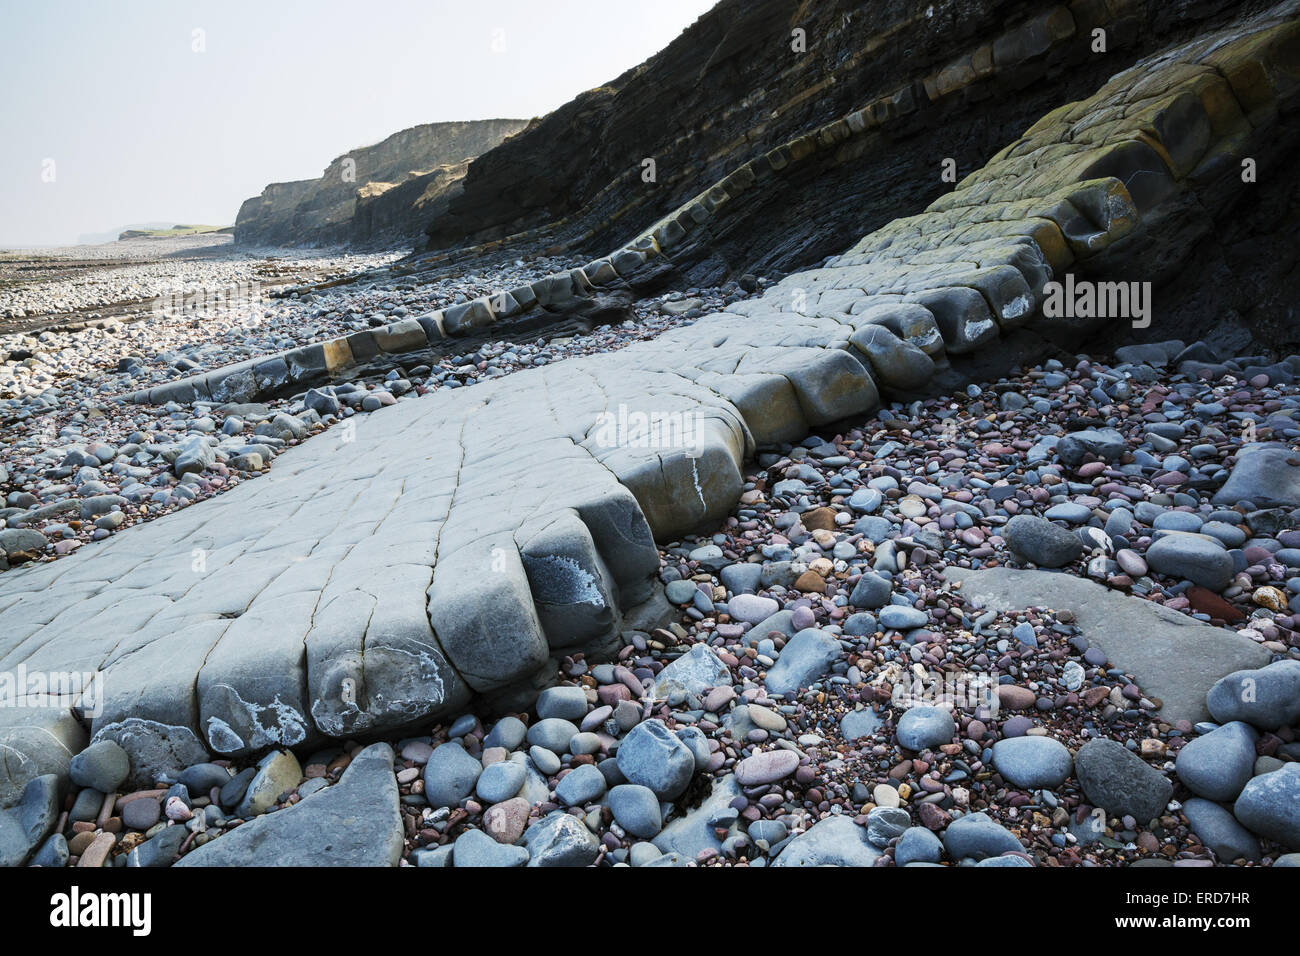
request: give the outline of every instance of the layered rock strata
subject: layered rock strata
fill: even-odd
[[[1054,105],[1086,95],[1143,55],[1203,30],[1215,17],[1234,16],[1267,4],[1205,3],[1192,7],[1131,0],[1043,3],[949,0],[920,6],[872,4],[842,0],[813,4],[723,0],[655,57],[598,89],[585,93],[472,163],[461,195],[427,225],[435,249],[545,235],[567,242],[596,239],[596,249],[654,220],[655,212],[706,190],[729,172],[787,142],[809,146],[821,127],[864,108],[878,135],[852,157],[868,175],[838,182],[835,209],[824,209],[816,227],[800,221],[813,191],[825,194],[823,174],[849,157],[846,152],[818,160],[816,174],[791,181],[765,212],[785,217],[758,230],[760,244],[812,243],[834,223],[859,234],[889,218],[900,205],[921,206],[945,189],[934,168],[943,155],[967,169]],[[814,261],[817,252],[775,254],[789,267]],[[656,159],[654,182],[644,182],[643,159]],[[943,152],[932,149],[941,129]]]
[[[999,332],[1008,334],[1034,322],[1028,349],[1041,351],[1043,339],[1071,348],[1115,315],[1042,320],[1042,288],[1052,277],[1075,273],[1157,283],[1184,265],[1195,252],[1191,240],[1210,226],[1213,216],[1252,200],[1255,184],[1242,181],[1242,162],[1272,153],[1293,134],[1297,93],[1293,2],[1246,27],[1212,33],[1118,74],[1090,98],[1055,109],[919,215],[891,221],[821,269],[805,271],[782,284],[801,293],[791,310],[835,313],[863,292],[872,294],[871,308],[900,300],[925,306],[948,327],[947,353],[960,356]],[[336,372],[384,355],[402,355],[545,310],[561,310],[601,289],[633,279],[650,260],[675,259],[682,248],[705,242],[751,193],[771,193],[816,157],[864,147],[875,128],[892,114],[888,100],[876,101],[749,162],[657,221],[630,243],[580,269],[379,328],[185,379],[131,396],[133,401],[240,401],[323,380]],[[905,376],[884,384],[907,388]],[[969,336],[955,330],[969,320]]]

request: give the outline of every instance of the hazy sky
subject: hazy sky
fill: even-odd
[[[0,247],[73,243],[79,236],[148,221],[231,224],[241,202],[271,182],[318,177],[332,158],[412,125],[426,122],[543,115],[581,92],[614,78],[662,48],[713,4],[714,0],[315,0],[217,0],[0,0]]]

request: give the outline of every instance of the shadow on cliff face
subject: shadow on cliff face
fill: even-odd
[[[1258,155],[1259,179],[1232,204],[1214,201],[1228,194],[1222,184],[1211,183],[1172,214],[1145,223],[1139,233],[1117,245],[1114,256],[1099,264],[1119,277],[1155,283],[1152,323],[1143,331],[1120,326],[1105,329],[1094,347],[1107,352],[1124,345],[1172,339],[1202,340],[1222,357],[1258,351],[1275,358],[1300,351],[1300,183],[1293,174],[1294,157],[1300,146],[1300,124],[1295,116],[1278,124],[1265,152]],[[1185,255],[1171,260],[1146,255],[1156,245],[1151,235],[1167,227],[1178,231],[1174,244]],[[1168,246],[1170,235],[1160,235],[1160,244]]]

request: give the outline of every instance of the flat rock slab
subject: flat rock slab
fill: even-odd
[[[356,755],[337,784],[313,795],[293,807],[260,816],[184,856],[176,866],[276,866],[387,867],[399,865],[404,843],[404,833],[399,809],[399,793],[393,769],[394,753],[388,744],[374,744]]]
[[[1099,647],[1114,665],[1135,676],[1145,695],[1162,700],[1161,714],[1168,720],[1185,719],[1194,722],[1211,719],[1205,701],[1208,691],[1221,678],[1233,671],[1264,666],[1271,659],[1267,651],[1252,641],[1226,629],[1217,628],[1151,602],[1118,593],[1092,581],[1063,573],[998,568],[983,570],[948,568],[944,573],[949,580],[961,582],[963,594],[994,610],[1009,611],[1034,606],[1071,611],[1079,628],[1090,644]]]

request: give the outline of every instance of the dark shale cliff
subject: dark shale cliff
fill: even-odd
[[[1064,4],[1026,0],[806,0],[722,0],[657,55],[598,89],[586,92],[469,163],[467,174],[430,209],[427,250],[436,257],[458,249],[563,250],[602,256],[748,164],[762,168],[774,149],[798,165],[730,203],[728,213],[691,234],[670,256],[682,283],[711,284],[748,273],[780,273],[815,264],[895,217],[913,214],[954,187],[940,175],[949,158],[961,180],[1050,111],[1087,96],[1139,60],[1272,5],[1254,0],[1075,0]],[[1287,298],[1297,285],[1295,177],[1273,175],[1229,214],[1202,196],[1203,209],[1178,220],[1188,254],[1157,275],[1172,324],[1150,334],[1201,334],[1224,313],[1244,327],[1295,319]],[[838,146],[813,142],[841,118],[865,108],[873,129]],[[1277,140],[1260,157],[1261,167],[1283,163],[1297,136],[1295,117],[1284,117]],[[1268,322],[1250,317],[1262,301],[1268,306]],[[1208,270],[1217,277],[1211,289],[1194,279]],[[645,159],[654,159],[654,182],[643,177]]]

